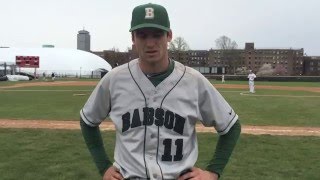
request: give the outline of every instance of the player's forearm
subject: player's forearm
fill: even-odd
[[[217,173],[220,177],[232,153],[235,146],[240,135],[241,130],[241,126],[239,120],[238,120],[229,131],[228,133],[219,137],[218,141],[214,155],[212,159],[209,163],[206,169],[209,171]]]
[[[84,122],[81,118],[80,120],[80,124],[82,133],[87,146],[99,171],[99,172],[102,176],[106,170],[112,165],[111,161],[109,160],[107,156],[104,148],[102,139],[99,127],[91,127],[84,123]]]

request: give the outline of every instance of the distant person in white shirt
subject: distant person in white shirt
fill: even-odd
[[[249,87],[250,93],[255,93],[254,86],[254,80],[256,77],[256,76],[252,71],[251,69],[250,72],[248,76],[249,82]]]
[[[223,74],[222,77],[222,83],[225,83],[225,79]]]
[[[47,80],[46,79],[46,74],[47,73],[43,72],[43,81]]]
[[[55,74],[56,73],[52,72],[51,77],[52,77],[52,81],[56,80],[55,79]]]

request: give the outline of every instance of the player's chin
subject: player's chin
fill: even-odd
[[[153,56],[149,55],[151,56],[146,56],[145,60],[149,63],[156,63],[160,61],[160,58],[157,56]]]

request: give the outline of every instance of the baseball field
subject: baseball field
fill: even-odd
[[[79,129],[79,112],[96,84],[97,80],[80,80],[60,80],[53,82],[34,81],[26,82],[0,82],[0,180],[23,179],[29,180],[40,179],[68,180],[73,179],[101,179],[92,161]],[[225,180],[244,179],[320,179],[320,158],[319,154],[320,142],[320,84],[309,82],[256,82],[256,94],[249,94],[247,82],[243,81],[228,81],[222,85],[219,81],[211,81],[214,85],[227,100],[240,117],[242,128],[242,134],[221,179]],[[197,127],[199,144],[199,158],[196,166],[204,167],[213,154],[217,138],[213,128],[204,128],[199,123]],[[113,157],[114,140],[115,134],[112,124],[107,120],[101,126],[106,149],[109,155]]]

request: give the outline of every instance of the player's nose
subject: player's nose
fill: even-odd
[[[147,47],[151,47],[155,46],[156,42],[155,38],[149,37],[146,39],[146,45]]]

